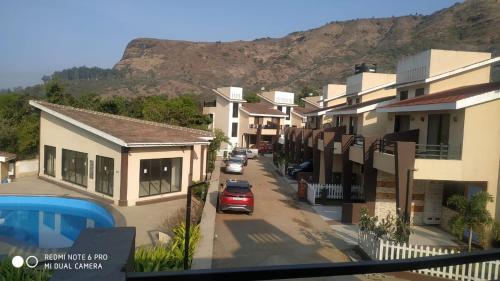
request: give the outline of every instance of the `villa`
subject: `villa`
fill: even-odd
[[[121,206],[129,206],[145,204],[187,196],[187,188],[191,183],[205,179],[206,173],[208,143],[213,137],[211,132],[163,124],[43,102],[31,100],[29,104],[41,111],[40,120],[39,173],[40,178],[99,198]]]
[[[343,222],[356,222],[361,207],[367,208],[370,214],[384,217],[388,213],[399,212],[409,217],[417,225],[439,225],[446,230],[453,212],[446,207],[446,201],[452,194],[459,194],[469,197],[481,190],[486,191],[494,197],[494,202],[488,204],[488,209],[497,221],[500,217],[500,205],[497,198],[500,168],[499,126],[500,114],[500,83],[491,81],[492,66],[500,61],[500,57],[492,58],[490,53],[440,50],[431,49],[402,59],[398,62],[396,74],[385,74],[363,70],[347,78],[346,104],[309,111],[306,128],[291,128],[286,131],[284,149],[296,161],[312,160],[315,168],[312,177],[314,183],[340,185],[343,190]],[[325,123],[317,118],[323,115],[332,116],[330,123]],[[488,140],[483,145],[480,140]]]
[[[243,89],[239,87],[224,87],[213,89],[215,96],[215,100],[204,102],[203,113],[211,116],[213,123],[210,128],[212,130],[216,128],[222,130],[229,139],[230,144],[223,144],[220,151],[228,151],[235,147],[250,147],[253,145],[257,145],[261,142],[275,143],[282,137],[284,128],[290,127],[294,124],[299,124],[304,123],[304,119],[296,114],[294,114],[294,109],[297,105],[294,104],[294,93],[278,91],[265,92],[258,94],[261,100],[259,103],[248,103],[243,98]]]

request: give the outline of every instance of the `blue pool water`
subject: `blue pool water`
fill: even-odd
[[[71,246],[82,230],[86,228],[98,228],[113,227],[115,223],[111,214],[104,208],[96,204],[86,200],[43,196],[0,196],[0,238],[13,239],[28,245],[43,248],[58,248]]]

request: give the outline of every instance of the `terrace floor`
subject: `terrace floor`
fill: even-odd
[[[156,241],[158,231],[162,223],[169,217],[177,213],[178,210],[186,205],[185,199],[178,199],[138,206],[133,206],[123,207],[111,204],[72,190],[42,180],[35,176],[20,178],[9,184],[0,184],[0,194],[44,195],[64,196],[85,199],[96,202],[106,208],[113,216],[115,220],[116,226],[132,226],[136,227],[136,246],[147,245]]]

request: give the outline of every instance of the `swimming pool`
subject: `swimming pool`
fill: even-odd
[[[0,236],[9,239],[13,239],[24,244],[41,248],[55,248],[70,247],[84,228],[98,228],[113,227],[115,224],[113,217],[107,210],[100,206],[87,200],[45,196],[0,196]]]

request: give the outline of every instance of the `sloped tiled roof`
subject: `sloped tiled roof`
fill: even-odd
[[[288,115],[287,114],[275,109],[270,105],[263,103],[246,103],[242,105],[242,109],[250,114],[254,115],[281,116],[285,117]]]
[[[293,112],[297,114],[302,116],[306,113],[309,112],[309,109],[307,109],[303,107],[294,107],[293,110]]]
[[[214,136],[211,132],[143,120],[93,111],[39,101],[30,101],[30,104],[47,113],[71,123],[83,129],[99,135],[123,146],[133,146],[146,145],[151,146],[160,145],[180,145],[196,143],[205,143]]]
[[[468,86],[461,87],[440,92],[425,95],[405,100],[399,101],[386,105],[380,108],[387,108],[408,106],[425,105],[448,103],[455,102],[467,98],[482,94],[488,92],[500,89],[500,82],[495,82],[491,83],[487,83]]]

